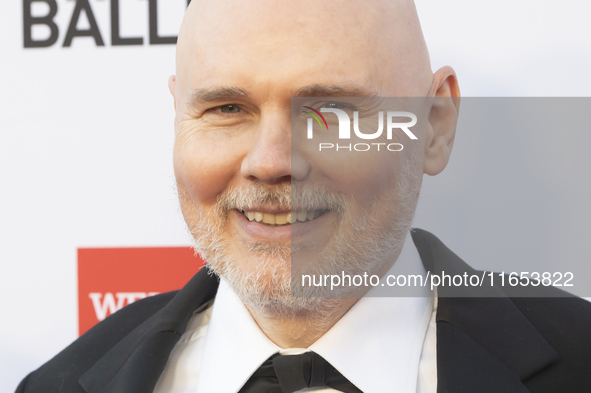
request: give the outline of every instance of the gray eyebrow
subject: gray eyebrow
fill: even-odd
[[[361,87],[351,86],[351,87],[335,85],[329,85],[315,84],[300,88],[295,94],[294,97],[373,97],[377,96],[377,92],[373,90],[369,90]]]
[[[189,105],[201,104],[215,101],[230,100],[238,98],[247,98],[248,94],[245,90],[237,87],[217,87],[213,88],[198,88],[193,90],[189,97],[188,101]]]

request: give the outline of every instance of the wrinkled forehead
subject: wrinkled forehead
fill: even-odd
[[[183,21],[177,48],[177,79],[182,88],[200,88],[209,85],[239,86],[248,89],[248,85],[259,86],[265,83],[291,90],[297,90],[297,85],[354,83],[361,86],[378,88],[379,93],[411,95],[430,72],[428,56],[413,3],[405,0],[388,1],[384,0],[331,1],[305,0],[290,2],[282,0],[193,0]]]

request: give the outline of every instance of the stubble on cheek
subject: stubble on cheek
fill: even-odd
[[[218,260],[227,259],[227,245],[223,236],[223,230],[228,218],[216,213],[215,205],[206,211],[203,207],[198,206],[193,200],[185,187],[181,182],[177,180],[176,187],[181,211],[188,228],[195,252],[198,254],[208,263],[213,260]]]

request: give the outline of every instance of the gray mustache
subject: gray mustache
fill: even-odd
[[[252,186],[246,187],[234,187],[227,190],[218,196],[217,205],[220,210],[226,212],[233,209],[244,210],[256,210],[257,208],[266,207],[296,211],[324,209],[339,212],[345,211],[348,205],[345,197],[342,193],[330,191],[321,185],[308,184],[304,185],[299,182],[284,183],[271,186],[263,184],[259,182],[255,182]]]

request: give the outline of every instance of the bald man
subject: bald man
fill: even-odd
[[[447,297],[424,288],[410,297],[374,297],[369,285],[334,296],[293,296],[292,270],[296,264],[324,274],[331,271],[364,272],[381,278],[403,271],[419,275],[449,271],[475,272],[428,232],[416,229],[409,233],[423,174],[436,175],[446,167],[453,145],[459,108],[459,86],[453,69],[447,66],[433,73],[413,2],[406,0],[360,1],[194,0],[188,9],[179,34],[176,75],[168,80],[176,111],[174,165],[181,209],[197,250],[208,263],[182,290],[138,301],[100,323],[22,382],[16,392],[85,392],[89,393],[274,392],[583,392],[591,391],[590,304],[576,298],[531,299],[514,297],[493,286],[487,298],[471,298],[461,291]],[[297,117],[293,107],[320,102],[317,113],[345,111],[346,105],[381,102],[376,97],[420,98],[424,109],[409,141],[402,132],[393,137],[404,144],[404,154],[376,154],[365,160],[358,155],[318,155],[292,129]],[[549,288],[545,296],[562,295]]]

